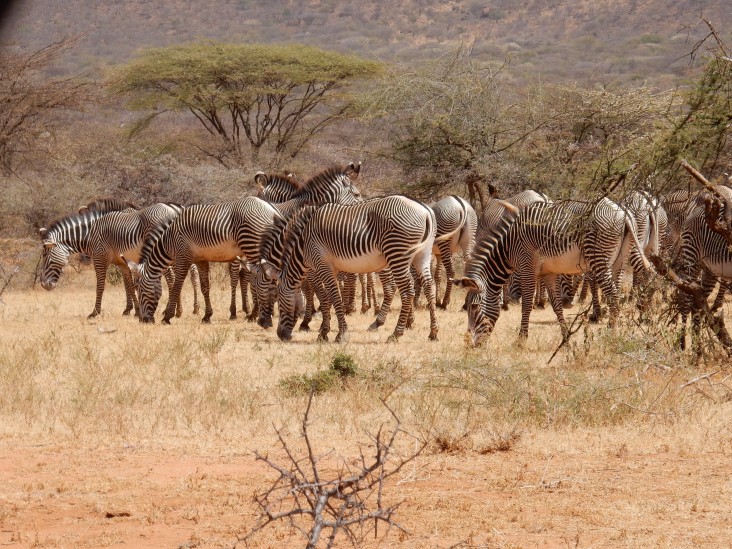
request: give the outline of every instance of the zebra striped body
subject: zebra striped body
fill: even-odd
[[[500,224],[478,241],[464,278],[455,282],[469,289],[468,326],[474,345],[479,345],[492,331],[500,312],[500,294],[507,279],[514,271],[519,276],[522,296],[522,315],[520,337],[528,336],[528,324],[538,277],[545,277],[554,311],[565,332],[558,274],[591,273],[610,300],[611,324],[615,322],[618,312],[617,292],[612,274],[612,266],[620,255],[628,253],[629,242],[634,241],[638,248],[634,222],[623,210],[606,198],[596,204],[570,203],[536,203],[520,211],[515,209],[501,219]]]
[[[160,278],[167,267],[173,265],[175,280],[163,318],[163,323],[169,323],[175,311],[175,306],[186,274],[191,265],[195,263],[199,269],[206,310],[201,322],[208,323],[213,313],[209,293],[209,261],[230,262],[242,257],[255,262],[259,256],[259,244],[262,234],[279,214],[275,208],[268,203],[255,197],[248,197],[241,200],[209,205],[195,205],[184,209],[172,222],[156,231],[146,242],[139,265],[128,262],[129,267],[139,276],[141,322],[152,322],[161,294]]]
[[[49,290],[54,288],[63,267],[68,261],[68,253],[81,253],[91,257],[94,264],[96,279],[96,299],[94,308],[89,318],[100,315],[107,270],[111,263],[121,267],[128,298],[127,306],[123,314],[129,314],[133,306],[138,309],[132,286],[132,279],[125,263],[121,258],[122,254],[138,260],[145,237],[157,226],[177,216],[177,210],[165,204],[156,204],[140,210],[128,209],[122,212],[116,211],[106,213],[90,208],[83,214],[65,218],[41,233],[44,247],[43,264],[41,279],[43,287]]]
[[[292,178],[284,178],[278,175],[257,174],[259,184],[263,192],[270,196],[280,196],[288,201],[273,204],[284,218],[288,218],[308,205],[322,205],[328,203],[353,204],[362,201],[360,193],[353,183],[360,173],[360,164],[351,163],[346,166],[333,166],[317,174],[302,184],[293,184]],[[253,288],[259,300],[258,324],[263,327],[272,327],[271,317],[274,303],[277,294],[274,282],[265,277],[257,276],[253,281]],[[270,241],[280,239],[285,223],[277,223],[272,229],[272,233],[264,237],[262,243],[262,257],[279,267],[282,251],[281,240],[275,245]],[[309,324],[314,310],[313,293],[318,294],[315,288],[307,288],[314,281],[308,280],[303,288],[308,302],[300,329],[305,331],[309,330]],[[356,275],[349,275],[348,285],[353,287],[355,292]],[[271,287],[257,287],[257,285],[265,285]],[[289,188],[290,194],[285,193]]]
[[[435,298],[430,266],[431,252],[436,232],[436,222],[432,210],[424,204],[399,195],[368,200],[351,206],[328,204],[319,208],[307,207],[293,216],[285,229],[286,237],[278,288],[280,311],[278,335],[282,340],[290,340],[294,322],[294,294],[309,272],[316,280],[316,292],[320,284],[325,289],[321,311],[323,319],[318,339],[327,340],[330,327],[330,303],[334,305],[340,329],[335,341],[347,340],[347,325],[335,274],[339,271],[356,273],[380,271],[388,266],[401,294],[402,307],[397,325],[389,340],[397,340],[403,333],[411,312],[414,288],[409,265],[415,265],[420,283],[424,282],[429,304],[431,320],[430,339],[436,339],[438,329],[435,314]],[[370,329],[375,329],[384,324],[389,304],[385,295],[384,306]],[[278,271],[268,264],[268,274],[273,277]]]
[[[712,309],[715,310],[721,307],[725,294],[732,282],[732,252],[724,237],[711,230],[706,221],[705,200],[713,195],[703,190],[696,198],[687,211],[686,218],[681,227],[678,244],[678,251],[674,267],[677,273],[688,282],[701,282],[707,296],[711,293],[717,280],[721,281],[720,289]],[[683,325],[692,310],[692,301],[691,296],[682,292],[676,292]],[[720,185],[715,189],[732,205],[732,190],[725,186]],[[693,321],[694,332],[698,333],[700,320],[695,313]],[[685,335],[682,330],[679,341],[681,347],[685,348]],[[724,208],[720,214],[720,220],[725,213]]]

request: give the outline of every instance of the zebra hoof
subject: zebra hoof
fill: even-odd
[[[319,342],[328,342],[329,340],[328,334],[326,333],[319,333],[317,340]]]
[[[204,324],[209,324],[211,323],[210,316],[204,316],[201,321]]]
[[[99,313],[95,311],[94,311],[89,315],[88,315],[87,319],[92,319],[96,317]]]
[[[438,308],[442,310],[446,310],[448,306],[449,302],[445,302],[443,301],[442,303],[438,303],[436,304]]]
[[[384,324],[380,322],[379,323],[378,319],[375,321],[369,326],[368,331],[374,332],[372,331],[377,331],[379,327],[380,327]]]
[[[229,320],[234,321],[232,320],[237,320],[237,316],[234,312],[234,314],[230,314]]]
[[[310,329],[309,325],[305,324],[301,324],[298,329],[300,330],[298,331],[309,332],[310,330]]]
[[[200,311],[200,310],[199,306],[194,306],[192,315],[193,313],[194,315],[198,314]]]
[[[161,322],[161,324],[166,325],[171,325],[170,318],[163,318]]]
[[[590,323],[598,323],[599,321],[599,315],[595,313],[593,313],[589,315],[588,319]]]
[[[342,333],[338,333],[335,339],[336,344],[337,343],[347,343],[349,339],[349,335],[348,332],[340,332]]]
[[[428,337],[428,340],[433,341],[437,341],[438,339],[437,332],[435,331],[431,331]]]
[[[362,306],[361,310],[361,314],[365,314],[369,309],[371,307],[367,306]]]
[[[124,316],[130,316],[131,312],[131,309],[125,309],[122,314]]]
[[[389,336],[386,341],[388,343],[397,343],[400,336],[393,334]]]

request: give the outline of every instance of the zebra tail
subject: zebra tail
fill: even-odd
[[[638,239],[637,236],[633,221],[631,220],[630,216],[626,213],[624,220],[625,226],[625,230],[630,232],[630,234],[632,241],[636,248],[646,270],[652,270],[651,264],[645,255],[643,248]]]

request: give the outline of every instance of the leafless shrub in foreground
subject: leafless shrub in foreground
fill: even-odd
[[[405,457],[398,456],[394,443],[401,434],[408,435],[395,413],[382,401],[396,423],[390,430],[382,424],[375,435],[369,434],[375,453],[373,457],[365,456],[362,449],[354,467],[344,463],[334,477],[326,478],[321,463],[323,456],[316,455],[308,429],[314,392],[311,393],[301,426],[301,435],[307,449],[307,456],[300,458],[296,457],[291,446],[284,437],[280,428],[276,430],[280,445],[287,457],[287,465],[277,464],[267,456],[255,451],[256,459],[265,463],[278,473],[278,477],[267,490],[254,496],[260,516],[257,525],[241,540],[247,545],[252,536],[274,522],[284,521],[303,534],[307,541],[306,548],[313,549],[319,546],[332,547],[339,533],[343,532],[354,546],[358,546],[372,531],[377,538],[379,522],[387,526],[382,538],[393,528],[406,532],[393,518],[400,503],[386,506],[383,500],[384,481],[401,471],[404,466],[415,459],[425,448],[426,442],[420,443],[414,451]],[[321,536],[327,538],[320,544]]]

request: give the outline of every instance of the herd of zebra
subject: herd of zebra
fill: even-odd
[[[713,308],[720,308],[732,277],[732,254],[722,236],[711,231],[704,219],[705,192],[678,191],[659,198],[634,190],[617,204],[606,197],[593,202],[555,201],[536,191],[525,191],[507,199],[492,198],[480,215],[463,199],[453,195],[429,205],[400,194],[364,199],[355,185],[362,165],[352,163],[329,168],[302,182],[289,173],[256,173],[259,195],[222,203],[186,206],[159,203],[141,209],[117,199],[100,199],[40,230],[43,247],[40,282],[45,289],[53,290],[72,253],[89,257],[95,266],[97,289],[92,318],[100,313],[108,265],[115,264],[122,270],[127,298],[126,315],[134,309],[141,322],[154,322],[165,276],[169,287],[169,299],[162,318],[164,324],[181,314],[180,295],[188,273],[194,286],[194,313],[198,313],[198,285],[205,302],[203,322],[209,322],[213,312],[210,299],[209,262],[229,262],[231,293],[230,318],[237,318],[237,288],[241,288],[243,309],[263,327],[272,327],[273,304],[278,303],[278,337],[289,341],[297,319],[302,316],[301,329],[307,330],[314,313],[314,295],[319,299],[322,318],[318,339],[328,341],[332,304],[338,323],[337,342],[348,340],[347,313],[354,311],[357,280],[362,288],[362,313],[373,306],[377,316],[369,330],[383,326],[397,287],[401,296],[401,308],[396,327],[388,340],[395,341],[414,323],[413,304],[423,290],[430,315],[429,339],[438,339],[436,308],[449,305],[453,285],[468,289],[465,305],[472,344],[479,346],[492,331],[501,310],[512,297],[521,299],[522,313],[520,335],[527,336],[529,317],[536,300],[547,294],[563,332],[567,332],[562,309],[570,305],[580,282],[592,292],[592,321],[600,318],[599,288],[608,304],[610,326],[618,319],[620,280],[628,264],[632,270],[634,287],[641,288],[654,274],[647,257],[664,253],[673,258],[675,270],[689,280],[699,280],[709,295],[718,281],[722,284]],[[461,252],[466,260],[464,277],[455,279],[453,255]],[[447,274],[445,294],[436,298],[441,264]],[[679,295],[678,302],[683,322],[690,311],[691,301]],[[383,301],[378,307],[374,287],[374,272],[383,286]],[[650,297],[640,292],[639,307],[647,307]],[[720,193],[732,201],[732,189],[719,186]],[[247,299],[249,284],[253,295],[251,310]],[[438,259],[433,278],[432,257]]]

